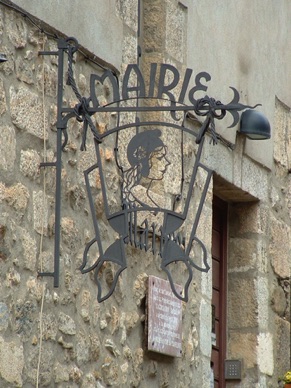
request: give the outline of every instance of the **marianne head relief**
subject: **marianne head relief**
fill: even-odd
[[[130,140],[127,149],[127,157],[130,167],[124,171],[124,200],[128,207],[137,206],[143,206],[158,207],[160,206],[153,197],[151,193],[151,187],[153,182],[162,180],[170,163],[167,157],[167,148],[164,144],[161,138],[161,131],[157,129],[138,133]],[[147,200],[143,201],[135,195],[135,189],[140,185],[146,188],[146,194]]]

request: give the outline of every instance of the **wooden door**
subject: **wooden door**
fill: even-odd
[[[227,203],[214,196],[213,207],[212,247],[212,272],[213,276],[212,293],[212,348],[211,363],[214,375],[214,388],[225,388],[224,369],[224,362],[226,354],[226,272],[226,265],[227,219]]]

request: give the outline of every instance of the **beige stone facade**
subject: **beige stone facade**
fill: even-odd
[[[145,343],[147,281],[149,274],[166,279],[166,275],[160,268],[160,258],[131,246],[127,246],[128,268],[122,273],[113,296],[101,303],[96,302],[97,288],[91,274],[81,274],[79,270],[84,248],[92,237],[93,228],[83,172],[95,163],[92,138],[88,135],[87,151],[80,151],[83,124],[72,118],[68,125],[68,142],[62,155],[62,177],[60,268],[60,286],[54,289],[51,277],[38,277],[38,271],[53,271],[56,175],[53,167],[40,168],[40,163],[56,161],[56,139],[58,64],[55,56],[41,56],[38,52],[56,50],[57,44],[53,34],[70,34],[68,21],[59,17],[70,12],[58,2],[59,16],[54,21],[38,6],[33,13],[33,2],[20,0],[13,3],[0,1],[0,51],[6,54],[8,61],[0,65],[0,264],[0,387],[132,387],[211,388],[211,321],[212,267],[208,273],[196,271],[189,292],[189,302],[183,302],[182,327],[182,357],[172,357],[148,353]],[[291,86],[290,63],[283,63],[280,69],[272,53],[267,69],[275,68],[274,79],[279,85],[266,93],[263,74],[252,57],[247,55],[245,41],[241,38],[240,54],[232,54],[232,50],[204,44],[215,29],[206,18],[206,10],[218,16],[216,22],[229,20],[219,38],[235,45],[227,34],[228,28],[234,28],[231,19],[234,1],[228,10],[226,0],[221,7],[205,3],[206,9],[188,0],[141,0],[141,35],[137,36],[138,1],[128,0],[110,0],[106,6],[102,0],[91,6],[107,33],[98,49],[100,27],[95,34],[92,23],[86,36],[86,26],[72,27],[76,40],[79,27],[83,52],[76,54],[74,73],[77,85],[83,96],[88,96],[90,73],[103,74],[98,62],[118,73],[121,86],[127,64],[137,62],[137,44],[141,46],[140,67],[146,76],[149,72],[149,65],[154,62],[172,64],[183,74],[187,67],[196,67],[193,73],[215,68],[211,84],[216,98],[230,100],[227,90],[230,84],[238,89],[244,104],[261,103],[272,128],[272,139],[265,142],[251,142],[235,131],[239,128],[226,129],[222,121],[217,125],[218,130],[236,145],[232,151],[222,143],[212,146],[207,139],[201,161],[214,171],[197,231],[211,259],[212,198],[214,194],[228,203],[226,338],[226,358],[242,360],[242,380],[226,382],[226,387],[281,387],[278,379],[290,366],[291,183],[290,178]],[[103,241],[109,246],[118,236],[107,228],[99,174],[93,173],[89,181]],[[281,22],[281,35],[277,37],[277,56],[287,60],[284,43],[291,45],[291,27],[283,24],[287,14],[291,18],[291,6],[283,0],[280,12],[269,10],[264,17],[269,21],[272,11]],[[120,190],[112,148],[104,145],[102,152],[111,203],[115,205]],[[157,184],[155,195],[166,199],[174,193],[177,185],[174,170],[170,172],[170,178],[162,188]],[[99,133],[105,132],[115,118],[114,114],[104,113],[92,119]],[[64,93],[67,106],[72,107],[78,102],[72,90],[65,85]],[[105,283],[111,285],[114,269],[108,264],[104,270]],[[112,97],[104,87],[100,99],[104,104]],[[255,70],[259,73],[254,93],[247,77],[255,79]],[[179,269],[176,274],[178,282],[183,282],[185,272]],[[188,158],[195,154],[195,145],[188,144]],[[227,63],[234,67],[226,84]],[[201,194],[203,177],[199,177],[196,190]],[[114,22],[111,37],[108,27],[111,16]],[[96,42],[87,45],[83,40],[94,38]],[[232,56],[239,58],[239,66],[235,67]],[[210,63],[206,69],[197,68],[200,59],[203,66]],[[254,1],[257,12],[262,1]],[[122,120],[132,119],[129,112]],[[111,48],[109,54],[105,48],[107,42]],[[282,74],[289,65],[289,75]],[[172,142],[178,146],[179,142],[173,137]],[[220,81],[219,70],[224,69]],[[173,154],[172,164],[177,163]]]

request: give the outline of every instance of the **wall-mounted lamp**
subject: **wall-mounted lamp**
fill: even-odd
[[[239,132],[245,134],[249,139],[256,140],[263,140],[270,139],[271,135],[271,131],[270,124],[266,117],[260,112],[255,110],[250,109],[243,112],[241,116],[240,124],[240,128]]]
[[[0,53],[0,63],[8,61],[7,60],[7,58],[5,54],[4,53]]]

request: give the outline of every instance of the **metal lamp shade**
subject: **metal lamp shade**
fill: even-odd
[[[243,112],[241,116],[240,127],[240,132],[244,134],[249,138],[253,140],[261,140],[270,139],[271,135],[270,123],[267,119],[262,113],[255,110],[250,109]]]

